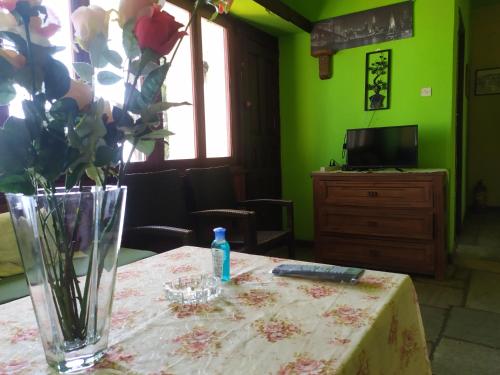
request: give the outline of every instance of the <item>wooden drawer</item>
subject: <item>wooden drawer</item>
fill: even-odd
[[[402,208],[400,207],[419,208],[433,208],[432,183],[423,181],[410,183],[398,183],[382,182],[378,183],[360,182],[352,182],[340,180],[323,180],[318,182],[321,184],[322,200],[324,204],[344,206],[373,207]]]
[[[361,210],[347,209],[331,207],[326,206],[319,209],[319,231],[324,234],[349,234],[360,235],[427,240],[433,240],[433,216],[432,212],[421,212],[409,211],[407,212],[369,209]]]
[[[406,272],[433,273],[435,268],[434,251],[434,245],[431,243],[417,243],[381,240],[371,240],[353,239],[338,237],[321,237],[316,244],[316,257],[318,261],[334,264],[368,267],[391,270],[391,269],[402,270]]]

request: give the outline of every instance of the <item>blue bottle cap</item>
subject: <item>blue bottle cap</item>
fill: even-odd
[[[216,239],[225,239],[225,237],[226,229],[222,227],[216,227],[218,228],[214,228],[213,230],[215,234]]]

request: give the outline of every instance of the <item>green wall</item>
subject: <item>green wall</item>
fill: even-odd
[[[376,126],[419,124],[419,166],[425,168],[447,168],[450,172],[450,205],[449,210],[450,244],[453,238],[454,196],[454,96],[455,83],[456,35],[458,4],[456,0],[416,0],[415,5],[415,36],[411,38],[340,51],[334,58],[334,78],[322,82],[318,77],[318,64],[315,58],[310,57],[310,34],[300,33],[280,37],[280,77],[283,191],[286,198],[294,200],[296,209],[296,236],[300,239],[313,239],[312,185],[310,173],[326,165],[331,158],[341,162],[342,145],[346,129]],[[365,54],[378,49],[392,49],[393,57],[391,110],[364,112],[364,88]],[[391,4],[400,1],[378,0],[340,0],[327,2],[321,7],[317,20]],[[432,87],[432,97],[420,97],[420,90],[424,87]]]
[[[471,95],[470,108],[469,146],[468,168],[469,172],[467,184],[469,197],[469,204],[473,203],[473,189],[478,180],[482,179],[488,190],[488,205],[500,207],[500,177],[498,163],[500,159],[500,148],[498,144],[500,137],[500,99],[499,95],[483,96],[477,96]],[[471,72],[481,69],[500,67],[500,4],[474,9],[472,13],[472,39],[471,62]],[[472,84],[476,81],[472,77]]]

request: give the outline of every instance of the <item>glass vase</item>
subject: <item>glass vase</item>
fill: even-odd
[[[47,362],[61,373],[76,372],[92,366],[104,355],[107,348],[118,254],[121,240],[126,193],[126,187],[91,187],[75,190],[39,191],[38,195],[6,194],[19,248]]]

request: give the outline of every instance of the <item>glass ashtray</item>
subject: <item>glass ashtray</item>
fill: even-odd
[[[164,286],[166,295],[167,301],[188,305],[206,303],[219,296],[221,292],[221,280],[211,275],[203,274],[192,276],[179,278],[172,281],[166,282]]]

